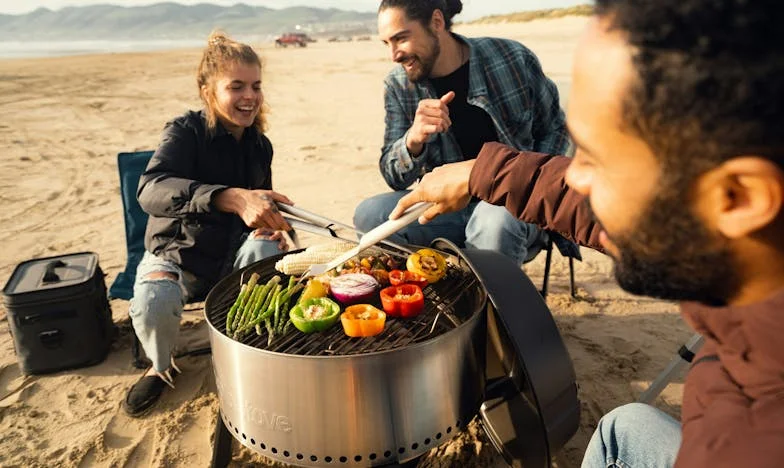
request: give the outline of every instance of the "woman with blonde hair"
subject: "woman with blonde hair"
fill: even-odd
[[[197,83],[204,108],[198,112],[190,111],[166,124],[161,142],[140,180],[137,196],[142,207],[149,215],[145,238],[145,254],[138,267],[129,313],[136,333],[145,352],[152,362],[152,367],[130,388],[123,405],[127,413],[133,416],[141,415],[157,401],[167,384],[173,388],[174,377],[179,373],[172,356],[184,304],[205,294],[223,276],[233,270],[287,250],[281,231],[291,229],[277,209],[275,202],[292,203],[286,196],[272,190],[271,164],[273,153],[271,142],[265,135],[264,103],[261,88],[261,60],[250,46],[234,41],[221,32],[212,32],[203,53],[197,76]]]

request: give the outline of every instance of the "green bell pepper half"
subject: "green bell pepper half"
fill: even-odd
[[[297,304],[290,310],[289,314],[292,324],[299,330],[304,333],[320,332],[328,329],[334,325],[339,319],[341,308],[334,300],[324,297],[312,298]],[[323,315],[316,317],[309,317],[308,311],[314,307],[323,308]]]

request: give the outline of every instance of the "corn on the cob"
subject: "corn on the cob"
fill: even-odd
[[[347,251],[356,246],[356,243],[354,243],[342,240],[335,240],[337,241],[321,243],[312,245],[306,248],[305,252],[312,252],[316,253],[325,252],[337,255]]]
[[[308,247],[305,251],[287,255],[275,263],[276,270],[287,275],[299,275],[303,273],[313,264],[325,263],[331,261],[341,254],[351,249],[356,245],[348,242],[333,242],[325,244],[319,244]]]

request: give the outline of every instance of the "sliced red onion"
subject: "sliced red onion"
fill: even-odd
[[[330,279],[329,285],[330,293],[337,301],[345,305],[353,304],[363,302],[372,299],[379,287],[379,283],[373,276],[362,273],[352,273],[334,277]]]

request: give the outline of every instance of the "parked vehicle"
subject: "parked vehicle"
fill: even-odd
[[[309,42],[316,42],[307,35],[308,34],[301,33],[286,33],[278,37],[275,41],[275,47],[287,47],[290,45],[298,47],[306,47]]]

